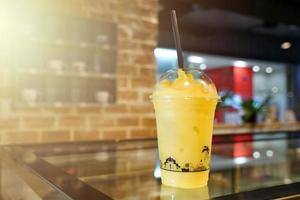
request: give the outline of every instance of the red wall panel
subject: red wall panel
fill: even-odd
[[[253,73],[251,68],[229,67],[222,67],[220,68],[210,69],[206,71],[206,74],[212,79],[216,86],[219,92],[220,91],[231,91],[236,94],[240,95],[243,99],[247,99],[252,98],[253,94]]]
[[[251,68],[242,68],[230,66],[229,67],[225,67],[210,69],[207,70],[206,73],[212,80],[215,84],[218,91],[229,91],[239,95],[244,99],[248,99],[252,98],[253,94],[253,73]],[[224,112],[230,112],[230,109],[221,109],[223,110],[218,110],[216,113],[216,119],[218,123],[223,122],[224,122]]]
[[[219,68],[211,69],[207,70],[206,73],[212,80],[215,84],[218,91],[233,91],[234,89],[234,84],[233,75],[234,77],[233,71],[233,67],[221,67],[223,68]]]
[[[233,67],[233,71],[234,77],[233,76],[234,82],[234,93],[239,95],[244,99],[249,99],[253,97],[253,72],[251,68],[245,68]]]

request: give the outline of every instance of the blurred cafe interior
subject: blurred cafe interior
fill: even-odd
[[[149,199],[257,199],[300,199],[300,6],[300,2],[293,0],[232,0],[228,1],[180,0],[62,0],[58,1],[44,0],[0,0],[0,199],[7,200],[28,199],[118,199],[122,200]],[[209,76],[215,84],[221,99],[216,108],[212,143],[212,155],[208,186],[200,189],[186,190],[165,187],[161,184],[156,140],[157,132],[153,105],[150,97],[160,76],[169,70],[178,68],[177,56],[172,35],[170,12],[172,8],[176,10],[185,66],[198,69]]]

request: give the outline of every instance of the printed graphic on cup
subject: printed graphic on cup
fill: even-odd
[[[179,172],[198,172],[205,171],[209,169],[210,157],[210,150],[208,146],[204,146],[203,145],[202,150],[199,151],[201,155],[201,159],[196,163],[190,163],[188,162],[180,164],[173,158],[171,157],[166,158],[163,163],[160,159],[160,163],[161,169],[162,169],[170,171]]]

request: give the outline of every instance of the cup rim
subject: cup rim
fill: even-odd
[[[211,100],[216,100],[218,102],[222,102],[222,101],[220,96],[214,97],[194,97],[190,96],[174,97],[170,96],[158,97],[155,95],[151,95],[150,94],[149,99],[153,101],[154,100],[175,100],[173,99],[190,100],[199,99],[203,100],[203,99],[208,101]]]

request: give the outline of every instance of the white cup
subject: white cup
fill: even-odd
[[[100,34],[96,36],[96,38],[97,42],[104,43],[106,43],[108,40],[108,36]]]
[[[103,104],[107,104],[109,99],[109,93],[106,91],[97,91],[95,94],[95,98],[98,103]]]
[[[47,66],[49,70],[59,73],[63,71],[63,65],[64,65],[63,61],[57,59],[53,59],[48,61],[48,65]]]
[[[38,100],[38,96],[39,94],[37,90],[33,89],[24,89],[22,92],[22,100],[26,103],[30,105],[32,105],[36,104],[37,100]]]
[[[287,110],[285,113],[285,122],[288,123],[293,123],[297,122],[297,120],[295,112],[292,110]]]
[[[86,63],[82,61],[77,61],[73,63],[72,66],[73,70],[77,72],[82,73],[86,72]]]

